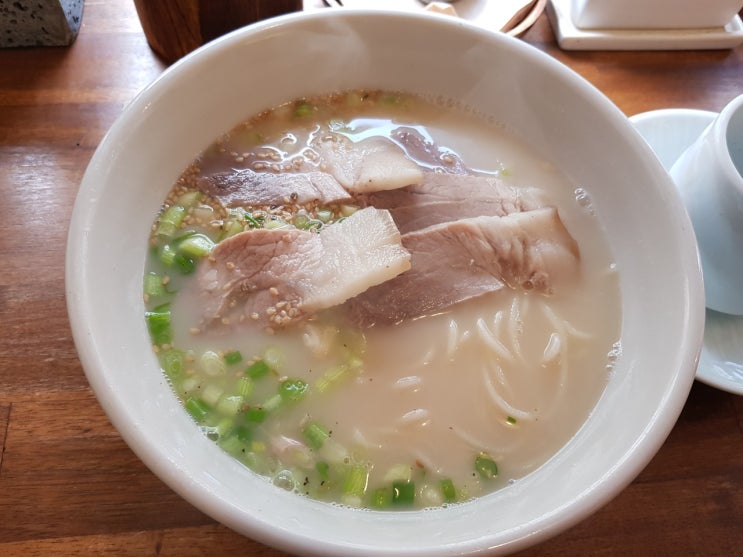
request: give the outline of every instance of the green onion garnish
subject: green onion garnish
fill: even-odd
[[[163,283],[163,278],[159,273],[151,272],[145,276],[144,285],[144,293],[149,297],[159,297],[168,294]]]
[[[283,381],[279,385],[279,393],[283,400],[292,402],[297,401],[303,398],[308,388],[308,386],[306,382],[300,379],[288,379]]]
[[[175,349],[170,349],[160,353],[159,358],[161,366],[166,376],[172,380],[176,379],[182,375],[185,367],[185,361],[184,354],[182,351]]]
[[[261,378],[269,373],[270,368],[266,362],[262,360],[258,360],[251,365],[247,368],[246,373],[250,378],[255,379]]]
[[[164,344],[170,344],[172,341],[171,316],[169,307],[161,306],[155,310],[145,313],[145,317],[148,328],[153,344],[160,346]]]
[[[308,423],[303,429],[303,434],[309,447],[316,450],[321,448],[330,435],[329,431],[318,423],[313,421]]]
[[[365,466],[359,465],[355,465],[350,468],[343,485],[343,494],[359,497],[363,496],[366,490],[369,472]]]
[[[201,400],[193,398],[189,398],[185,404],[185,408],[188,412],[198,423],[202,423],[206,418],[211,410],[208,404]]]
[[[172,237],[180,227],[186,214],[186,209],[183,207],[178,205],[174,205],[165,210],[161,217],[156,231],[157,235],[167,237]]]
[[[310,115],[314,112],[314,107],[308,102],[304,101],[300,101],[295,105],[294,114],[297,117],[305,117]]]
[[[262,407],[258,406],[250,407],[245,411],[246,418],[249,422],[256,423],[261,423],[265,420],[267,413],[266,409]]]
[[[415,498],[415,485],[413,481],[397,480],[392,483],[392,504],[397,505],[413,505]]]
[[[329,470],[330,468],[328,462],[320,461],[316,463],[315,467],[322,482],[328,481],[329,477]]]
[[[247,221],[250,228],[261,228],[262,224],[251,215],[247,213],[244,215],[244,219]]]
[[[489,480],[498,476],[498,468],[496,463],[490,455],[482,451],[475,459],[475,469],[482,478]]]
[[[177,252],[187,258],[194,259],[203,257],[211,253],[215,245],[213,241],[210,238],[203,234],[191,234],[178,242],[177,247]]]
[[[226,353],[225,352],[224,357],[225,363],[228,365],[232,365],[238,363],[242,361],[242,354],[238,351],[230,351]]]
[[[448,478],[440,480],[440,485],[441,491],[446,502],[454,502],[456,499],[456,491],[453,483],[451,479]]]
[[[392,490],[388,488],[381,487],[374,490],[371,496],[370,507],[373,508],[380,509],[388,507],[392,502]]]

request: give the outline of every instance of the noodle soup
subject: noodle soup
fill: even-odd
[[[375,509],[421,508],[456,503],[499,489],[542,465],[576,433],[601,395],[620,347],[620,297],[617,272],[588,192],[569,183],[559,170],[486,118],[442,100],[381,91],[352,91],[301,100],[263,112],[236,127],[204,151],[176,182],[154,223],[144,284],[147,323],[163,370],[185,409],[217,445],[282,488],[325,501]]]

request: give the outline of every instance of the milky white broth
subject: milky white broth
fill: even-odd
[[[242,325],[229,333],[199,328],[200,309],[192,293],[195,281],[161,266],[154,250],[147,269],[169,278],[173,346],[186,354],[182,372],[170,376],[175,393],[184,401],[200,398],[210,381],[219,385],[223,398],[234,393],[250,362],[270,352],[273,368],[269,378],[253,381],[252,402],[243,398],[235,415],[229,411],[203,418],[200,425],[220,444],[233,434],[245,408],[273,397],[278,382],[286,378],[303,380],[309,388],[303,398],[269,413],[263,423],[246,425],[251,437],[238,449],[228,441],[226,450],[280,486],[324,500],[360,506],[398,508],[380,495],[390,490],[392,481],[410,480],[416,492],[413,507],[435,506],[453,501],[442,494],[440,480],[451,480],[458,502],[500,488],[539,467],[574,435],[595,405],[609,379],[612,360],[619,349],[620,299],[617,274],[603,230],[586,192],[567,181],[555,165],[540,158],[512,134],[458,106],[401,95],[376,97],[378,102],[347,102],[356,95],[334,97],[328,109],[321,98],[308,100],[317,112],[297,119],[293,103],[240,125],[212,146],[195,163],[202,173],[252,166],[257,159],[251,155],[269,144],[283,162],[301,154],[306,147],[307,130],[330,124],[357,139],[371,135],[386,135],[400,124],[413,127],[460,156],[469,168],[495,174],[513,185],[535,186],[545,190],[580,249],[580,275],[575,284],[559,286],[551,296],[508,289],[463,303],[438,314],[392,326],[375,327],[359,332],[343,330],[341,311],[329,311],[313,321],[270,332]],[[224,366],[224,373],[212,377],[199,370],[199,355],[208,350],[221,354],[239,350],[243,361]],[[327,447],[307,452],[302,431],[308,420],[324,425],[332,441]],[[362,466],[368,473],[362,490],[343,490],[352,466]],[[484,453],[497,464],[497,477],[486,479],[476,471],[475,458]],[[353,361],[353,368],[327,389],[316,388],[337,365]],[[219,212],[201,206],[202,213],[219,222]],[[220,232],[213,225],[202,228],[216,240]],[[318,474],[317,461],[328,463],[325,474]],[[164,299],[147,299],[150,310]],[[261,458],[244,456],[255,448]],[[328,349],[328,355],[317,355],[319,347]],[[184,191],[182,184],[169,203]],[[185,229],[201,229],[192,223]]]

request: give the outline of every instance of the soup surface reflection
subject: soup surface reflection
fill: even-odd
[[[618,274],[588,191],[571,184],[551,162],[544,161],[511,133],[483,117],[445,101],[383,91],[350,91],[281,105],[245,121],[207,148],[175,183],[154,222],[144,284],[147,323],[160,364],[186,411],[223,450],[282,488],[325,501],[375,509],[423,508],[463,502],[516,481],[551,458],[579,429],[603,392],[620,349],[620,297]]]

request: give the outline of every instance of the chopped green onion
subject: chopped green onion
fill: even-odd
[[[363,496],[366,490],[367,486],[369,471],[365,466],[359,465],[353,465],[350,469],[347,475],[342,488],[344,494],[359,497]]]
[[[247,452],[248,446],[244,441],[240,439],[235,435],[231,435],[220,440],[219,443],[220,447],[226,452],[234,456],[239,456]]]
[[[244,227],[242,223],[236,220],[230,219],[225,221],[223,225],[222,232],[219,239],[220,241],[226,239],[244,231]]]
[[[315,219],[310,219],[302,226],[296,226],[304,230],[319,230],[323,225],[322,221]]]
[[[264,408],[259,406],[252,406],[246,409],[245,414],[247,420],[252,423],[262,423],[265,419],[268,411]]]
[[[415,498],[415,485],[413,481],[408,481],[398,480],[393,482],[392,489],[392,504],[397,505],[413,505]]]
[[[371,497],[370,506],[372,508],[380,509],[388,507],[392,502],[392,490],[388,488],[381,487],[374,490]]]
[[[184,354],[182,351],[175,349],[171,349],[160,352],[159,357],[161,366],[166,376],[172,380],[176,379],[182,375],[185,367],[185,361]]]
[[[224,361],[215,351],[205,351],[201,356],[199,360],[201,368],[204,372],[206,374],[210,376],[216,376],[225,374],[226,368]]]
[[[163,277],[159,274],[154,272],[150,272],[145,276],[144,285],[144,293],[149,297],[159,297],[167,294],[163,281]]]
[[[303,429],[303,434],[308,446],[313,449],[320,449],[330,435],[329,431],[318,423],[313,421],[308,423]]]
[[[162,264],[166,267],[171,267],[175,264],[175,260],[177,253],[175,249],[169,244],[164,244],[161,249],[160,256],[160,260]]]
[[[233,432],[236,437],[243,442],[248,443],[252,441],[252,432],[249,428],[242,426],[237,426]]]
[[[396,105],[400,104],[402,100],[399,96],[392,94],[387,94],[389,95],[384,95],[380,100],[381,104],[392,105]]]
[[[322,482],[328,481],[329,477],[329,470],[330,468],[328,462],[320,461],[316,463],[315,467]]]
[[[177,204],[183,207],[188,208],[192,207],[200,201],[202,197],[202,192],[197,190],[193,190],[185,193],[178,198]]]
[[[475,469],[482,478],[489,480],[498,476],[498,468],[496,463],[490,455],[482,451],[475,459]]]
[[[439,485],[445,501],[448,502],[454,502],[456,499],[456,491],[452,480],[447,478],[440,480]]]
[[[263,355],[263,359],[270,368],[276,370],[281,370],[284,364],[284,355],[282,351],[278,348],[273,346],[266,349]]]
[[[345,217],[348,217],[352,215],[356,212],[358,211],[358,207],[351,205],[347,205],[343,204],[345,205],[341,205],[340,210],[341,215]]]
[[[144,313],[152,343],[158,346],[172,343],[172,338],[171,315],[169,308],[156,310]]]
[[[250,377],[244,376],[238,380],[237,385],[237,393],[245,398],[249,397],[253,391],[253,382]]]
[[[384,477],[384,481],[387,482],[401,481],[406,482],[410,481],[412,476],[412,470],[411,466],[403,464],[399,464],[390,468],[386,473]]]
[[[269,220],[264,224],[264,228],[269,229],[274,229],[285,228],[289,227],[288,223],[277,217]]]
[[[218,385],[214,383],[208,383],[202,391],[200,398],[205,402],[211,406],[216,406],[224,392],[224,389]]]
[[[178,242],[177,249],[179,254],[183,255],[184,257],[192,259],[204,257],[212,251],[215,245],[213,241],[210,238],[203,234],[191,234],[184,239]]]
[[[516,424],[517,422],[516,418],[512,417],[513,416],[508,416],[506,419],[507,423],[508,423],[512,425]]]
[[[247,213],[244,215],[244,219],[247,221],[250,228],[261,228],[262,224],[251,215]]]
[[[242,354],[238,351],[229,351],[224,354],[224,360],[227,365],[233,365],[242,361]]]
[[[295,215],[293,222],[295,227],[300,228],[304,228],[311,220],[309,216],[305,213],[299,213]]]
[[[316,211],[316,216],[319,221],[326,224],[332,220],[333,216],[333,212],[329,209],[320,209]]]
[[[319,393],[323,393],[329,390],[331,387],[339,382],[349,375],[350,369],[348,365],[340,364],[329,369],[316,381],[315,388]]]
[[[220,399],[216,407],[217,412],[225,416],[235,416],[240,410],[244,401],[243,397],[234,395],[230,396],[227,396]]]
[[[283,400],[293,402],[297,401],[303,398],[306,393],[308,386],[306,382],[300,379],[288,379],[283,381],[279,385],[279,393]]]
[[[270,368],[267,363],[263,360],[258,360],[251,365],[247,368],[246,373],[249,378],[256,379],[260,378],[266,375],[270,372]]]
[[[178,230],[181,226],[186,213],[186,209],[179,205],[174,205],[165,210],[160,219],[156,232],[159,236],[172,237]]]
[[[281,406],[283,399],[281,395],[277,393],[265,401],[262,406],[265,410],[270,412],[275,410]]]
[[[309,116],[313,113],[314,109],[313,105],[308,102],[304,101],[299,101],[295,106],[294,112],[294,116],[299,117],[304,117]]]
[[[196,267],[196,262],[191,258],[181,253],[176,252],[173,258],[173,263],[180,273],[186,275],[191,274],[195,271]]]
[[[190,415],[199,423],[201,423],[205,420],[209,413],[211,409],[207,403],[201,400],[194,398],[189,398],[185,404],[185,408]]]

